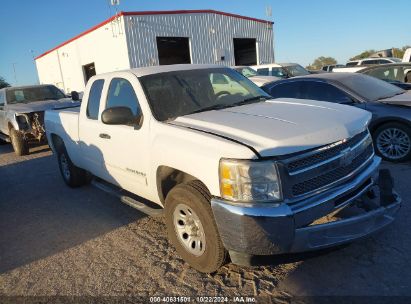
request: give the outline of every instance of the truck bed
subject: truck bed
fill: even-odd
[[[70,142],[71,143],[77,143],[79,139],[78,134],[78,124],[80,109],[80,107],[76,107],[72,108],[67,108],[56,110],[47,110],[45,113],[45,126],[47,131],[48,137],[51,134],[55,134],[61,137],[68,146]]]

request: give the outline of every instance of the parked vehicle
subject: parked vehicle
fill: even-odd
[[[295,78],[288,80],[282,80],[263,87],[265,91],[275,98],[295,98],[320,100],[330,102],[350,105],[370,111],[373,115],[369,128],[373,137],[377,153],[387,160],[395,162],[401,162],[411,159],[411,94],[399,88],[379,79],[366,75],[354,73],[327,73],[325,74],[314,75]]]
[[[410,48],[406,49],[406,50],[403,56],[402,62],[411,62],[411,48]]]
[[[393,57],[374,57],[376,58],[370,57],[372,58],[364,58],[364,59],[348,61],[346,65],[346,67],[356,66],[363,65],[374,65],[392,63],[396,63],[401,62],[401,59]]]
[[[251,66],[254,70],[256,70],[259,75],[268,76],[274,76],[280,78],[288,78],[297,76],[308,75],[311,73],[300,65],[295,63],[281,63],[277,64],[273,63],[274,64],[267,64]]]
[[[387,64],[368,67],[357,72],[378,78],[400,87],[401,88],[407,90],[411,90],[411,63],[394,63],[390,64]]]
[[[367,58],[359,60],[348,61],[345,67],[337,67],[333,69],[333,72],[357,72],[371,65],[377,65],[393,63],[397,63],[401,62],[401,59],[393,57],[375,57],[370,58]]]
[[[226,262],[227,251],[233,263],[250,264],[252,255],[265,255],[312,250],[343,244],[375,232],[392,222],[400,205],[400,198],[393,192],[389,173],[381,171],[382,178],[378,178],[379,157],[375,156],[367,126],[372,114],[362,110],[337,104],[289,99],[274,101],[260,88],[234,70],[216,65],[170,65],[142,68],[93,76],[87,83],[81,109],[48,110],[45,116],[47,136],[57,159],[63,179],[72,188],[88,183],[91,174],[121,189],[121,201],[151,215],[154,211],[146,205],[151,202],[163,208],[169,238],[182,258],[199,271],[213,272]],[[211,80],[217,75],[227,77],[242,88],[223,95]],[[319,224],[315,221],[331,214],[337,214],[326,224]],[[360,212],[343,215],[338,210]]]
[[[11,142],[14,150],[17,155],[21,156],[29,153],[29,145],[35,143],[43,143],[46,139],[44,127],[44,112],[46,109],[79,106],[78,96],[74,96],[75,100],[68,98],[56,87],[52,85],[38,85],[34,86],[29,86],[9,87],[0,89],[0,140]]]
[[[243,75],[244,76],[248,78],[254,83],[260,87],[270,82],[280,80],[281,78],[273,76],[265,76],[259,75],[256,71],[251,68],[247,66],[236,66],[232,68],[237,71]]]
[[[332,72],[334,68],[340,68],[345,67],[345,65],[339,64],[335,64],[333,65],[327,65],[322,67],[321,70],[327,72]]]

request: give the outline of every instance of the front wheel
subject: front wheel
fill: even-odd
[[[172,243],[181,257],[194,268],[199,271],[205,273],[211,273],[217,271],[224,263],[226,259],[226,252],[219,235],[210,204],[211,197],[205,186],[200,181],[192,181],[186,184],[181,184],[172,189],[167,196],[165,206],[166,225],[169,239]]]
[[[16,155],[19,156],[27,155],[29,152],[29,146],[22,133],[12,128],[10,131],[10,137],[12,145]]]
[[[403,124],[394,122],[392,123],[387,123],[381,126],[375,131],[374,136],[374,140],[376,151],[383,159],[394,162],[402,162],[411,159],[411,128]]]

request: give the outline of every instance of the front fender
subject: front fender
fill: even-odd
[[[219,163],[221,158],[251,159],[255,159],[256,155],[248,148],[242,145],[223,138],[178,126],[163,123],[159,123],[153,129],[155,135],[152,140],[151,146],[152,156],[152,163],[150,171],[150,176],[155,179],[157,175],[157,169],[162,166],[166,166],[186,173],[194,177],[203,182],[213,196],[220,196],[219,173]]]

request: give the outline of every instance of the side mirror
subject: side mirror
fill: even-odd
[[[336,100],[336,102],[342,104],[351,105],[355,103],[354,100],[347,96],[343,96],[345,97],[341,97]]]
[[[102,118],[101,116],[102,121],[104,124],[113,125],[138,125],[141,123],[142,115],[140,112],[136,117],[132,112],[131,109],[127,107],[123,107],[119,106],[121,107],[114,107],[105,109],[102,113]]]
[[[73,101],[78,101],[80,100],[79,93],[76,91],[71,91],[71,97]]]

